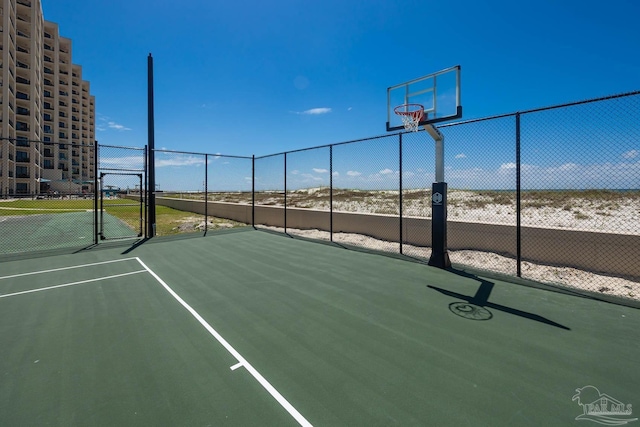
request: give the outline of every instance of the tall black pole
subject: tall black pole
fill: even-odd
[[[156,186],[155,181],[155,147],[154,124],[154,101],[153,78],[153,60],[151,52],[148,57],[148,190],[148,203],[149,203],[147,224],[148,230],[148,237],[155,237],[156,220],[155,197]]]

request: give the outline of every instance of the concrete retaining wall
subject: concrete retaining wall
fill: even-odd
[[[640,263],[637,258],[640,253],[640,236],[557,229],[522,227],[522,259],[530,262],[570,267],[619,276],[630,276],[640,279]],[[474,250],[491,252],[516,257],[516,226],[448,221],[448,246],[450,250]],[[333,231],[360,234],[388,241],[399,241],[399,218],[395,216],[341,212],[333,212]],[[287,228],[330,230],[330,212],[296,208],[287,208],[286,213]],[[403,219],[404,243],[417,246],[431,246],[431,219],[410,217]],[[252,207],[248,205],[218,202],[208,202],[209,215],[251,224]],[[284,228],[285,214],[283,207],[265,206],[255,206],[255,224]],[[171,207],[180,210],[204,214],[204,201],[156,197],[157,204]]]

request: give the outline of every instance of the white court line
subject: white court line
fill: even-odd
[[[239,363],[236,364],[230,367],[230,369],[234,371],[239,368],[243,366],[243,364],[239,362]]]
[[[241,355],[209,324],[190,306],[178,295],[155,273],[143,263],[143,261],[136,257],[137,261],[195,318],[228,352],[236,358],[239,363],[233,366],[239,367],[238,365],[244,366],[247,370],[288,413],[302,426],[312,426],[271,384]]]
[[[131,260],[136,260],[135,256],[130,258],[120,259],[108,261],[99,262],[91,263],[80,265],[59,268],[32,272],[17,274],[6,276],[1,276],[0,280],[12,278],[32,275],[41,274],[58,271],[62,271],[67,270],[81,268],[91,266],[113,263]]]
[[[139,270],[133,272],[125,273],[97,278],[80,281],[66,284],[52,286],[30,290],[13,293],[10,294],[0,295],[0,298],[3,298],[20,295],[32,293],[59,288],[72,286],[98,281],[104,280],[121,277],[129,275],[141,273],[146,272],[146,270]]]

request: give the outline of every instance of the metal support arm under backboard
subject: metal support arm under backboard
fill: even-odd
[[[435,159],[436,162],[435,167],[435,182],[444,182],[444,136],[434,125],[428,124],[424,126],[425,129],[435,141],[436,154]]]

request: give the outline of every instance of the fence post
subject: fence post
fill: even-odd
[[[205,169],[204,198],[205,207],[204,205],[205,218],[205,222],[204,233],[206,235],[208,227],[208,154],[205,154]]]
[[[329,145],[329,156],[330,168],[329,172],[330,176],[329,195],[330,219],[330,241],[333,242],[333,145]]]
[[[403,134],[401,133],[398,135],[399,139],[399,253],[403,255],[403,153],[402,149],[403,141]]]
[[[149,238],[148,229],[147,225],[149,220],[148,211],[148,193],[147,195],[148,187],[148,168],[147,164],[148,160],[148,146],[145,144],[143,154],[144,152],[143,170],[144,178],[143,182],[144,188],[141,184],[140,191],[140,195],[144,208],[144,219],[145,223],[144,230],[144,237],[145,239]]]
[[[287,154],[285,151],[284,156],[284,233],[287,234]]]
[[[520,114],[519,111],[516,115],[516,241],[516,251],[517,273],[517,277],[521,277],[521,131]]]
[[[99,241],[98,236],[99,231],[98,218],[98,170],[99,166],[98,164],[99,158],[98,154],[99,148],[97,141],[94,141],[94,189],[94,244],[98,245]]]
[[[252,155],[252,216],[251,218],[252,226],[255,230],[255,155]]]

